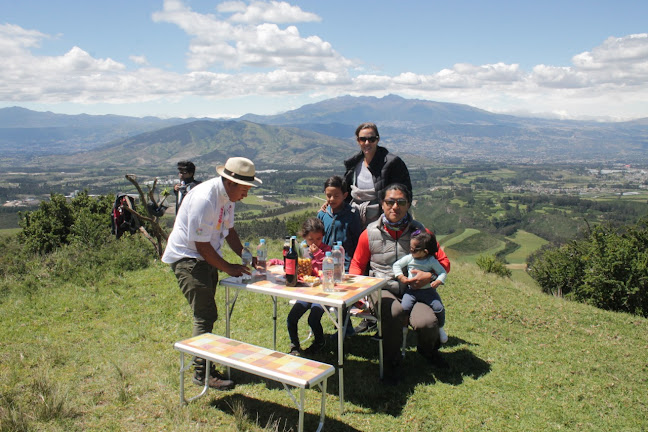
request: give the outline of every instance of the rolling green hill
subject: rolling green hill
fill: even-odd
[[[59,156],[51,162],[60,165],[107,166],[121,167],[125,166],[138,167],[173,165],[177,160],[188,159],[194,160],[203,165],[213,165],[224,163],[227,158],[233,156],[242,156],[252,159],[260,167],[276,166],[315,167],[342,166],[342,160],[350,156],[356,149],[355,144],[349,140],[344,141],[317,133],[288,127],[270,126],[250,122],[202,120],[163,129],[114,142],[95,150],[66,157]]]

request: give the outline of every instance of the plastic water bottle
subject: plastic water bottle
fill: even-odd
[[[323,288],[325,292],[335,292],[334,285],[335,285],[334,278],[334,263],[332,255],[330,251],[327,251],[325,257],[322,262]]]
[[[246,266],[246,267],[250,268],[252,264],[252,254],[250,250],[250,243],[245,241],[244,246],[241,255],[242,261],[242,265]],[[242,276],[242,280],[250,280],[251,276],[247,274],[243,274]]]
[[[346,253],[344,248],[342,245],[342,241],[337,241],[336,243],[339,247],[344,261],[343,262],[343,266],[346,270]]]
[[[338,245],[335,245],[331,254],[334,262],[334,283],[340,283],[343,281],[344,269],[344,257],[342,254]]]
[[[260,274],[264,275],[266,274],[267,252],[267,247],[265,239],[260,239],[259,245],[257,247],[257,264],[258,270]]]

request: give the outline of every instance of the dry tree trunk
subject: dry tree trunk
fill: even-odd
[[[159,208],[162,204],[158,204],[155,198],[154,193],[157,183],[157,178],[153,184],[153,188],[149,187],[148,195],[145,194],[136,179],[136,175],[132,174],[128,174],[124,177],[131,182],[137,189],[142,203],[147,212],[146,216],[141,214],[134,209],[128,208],[126,209],[141,220],[149,222],[150,224],[151,234],[146,230],[142,224],[139,229],[143,236],[150,241],[154,247],[159,257],[162,256],[166,242],[168,239],[168,234],[158,221],[158,217],[152,214],[149,203],[153,204],[154,208]]]

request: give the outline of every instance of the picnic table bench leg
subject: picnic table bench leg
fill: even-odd
[[[327,380],[329,379],[324,379],[319,385],[319,386],[321,390],[321,397],[320,416],[320,420],[317,431],[315,432],[320,432],[323,428],[324,423],[325,419],[325,407],[327,388]]]
[[[277,351],[277,297],[275,296],[271,296],[271,297],[273,301],[273,350]]]
[[[191,365],[185,367],[185,359],[184,355],[185,353],[181,351],[180,354],[180,404],[183,405],[187,404],[190,402],[203,396],[207,393],[209,388],[209,384],[207,379],[205,380],[205,384],[201,393],[189,399],[186,399],[184,393],[184,383],[185,379],[184,375],[187,370],[191,369]],[[206,370],[208,371],[210,367],[210,363],[209,360],[206,360]]]

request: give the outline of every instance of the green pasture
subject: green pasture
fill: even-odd
[[[521,247],[506,256],[507,261],[512,264],[525,264],[528,256],[544,245],[548,243],[547,241],[531,233],[519,229],[513,236],[506,238],[509,240],[520,245]]]
[[[367,335],[354,336],[346,341],[345,379],[346,413],[339,414],[337,375],[328,380],[325,430],[334,432],[505,431],[643,431],[648,429],[644,387],[648,379],[644,352],[648,342],[648,319],[608,312],[542,294],[536,288],[483,273],[472,264],[457,262],[443,292],[450,341],[440,349],[451,366],[447,370],[432,368],[416,351],[416,336],[410,332],[403,365],[404,379],[397,387],[384,386],[378,379],[378,345]],[[29,292],[5,292],[0,299],[0,341],[0,429],[4,431],[32,430],[57,431],[296,431],[297,410],[279,384],[234,370],[235,390],[212,393],[183,407],[179,404],[179,356],[172,343],[190,336],[192,316],[169,267],[158,262],[148,269],[97,279],[86,287],[65,283]],[[272,301],[266,296],[247,292],[240,294],[232,319],[232,337],[263,346],[272,347]],[[319,391],[307,390],[305,430],[316,429]],[[287,301],[279,300],[278,350],[289,350],[284,321],[290,307]],[[221,313],[213,332],[224,334],[224,289],[218,288],[216,298]],[[333,343],[316,359],[335,365],[337,355]],[[307,333],[306,317],[300,321],[300,332]],[[324,317],[325,332],[332,333],[331,323]],[[201,389],[188,383],[189,396]]]
[[[475,229],[466,229],[461,234],[449,239],[442,244],[440,243],[450,258],[457,259],[461,261],[474,263],[480,255],[494,255],[505,247],[505,243],[493,236]]]

